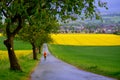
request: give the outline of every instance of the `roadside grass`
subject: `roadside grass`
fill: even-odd
[[[23,72],[17,71],[13,71],[9,69],[9,63],[8,58],[6,59],[0,59],[0,80],[29,80],[31,72],[32,72],[35,67],[38,63],[39,62],[32,59],[32,55],[30,52],[30,54],[22,56],[21,56],[17,59],[19,59],[19,62],[22,68]],[[40,58],[40,55],[39,56]]]
[[[119,79],[120,79],[120,46],[73,46],[61,45],[49,44],[49,48],[53,55],[54,55],[58,58],[62,60],[79,68],[84,70],[93,72],[99,74],[101,74],[107,76],[113,77]]]
[[[0,80],[29,80],[31,72],[33,71],[37,64],[38,64],[39,60],[38,61],[34,60],[33,59],[32,52],[31,48],[32,49],[30,44],[29,43],[18,40],[14,40],[14,46],[16,55],[20,65],[23,71],[22,72],[18,71],[13,71],[9,69],[9,65],[10,65],[9,63],[8,56],[6,48],[3,43],[3,40],[6,38],[2,36],[0,36]],[[38,58],[39,59],[41,55],[39,53]]]

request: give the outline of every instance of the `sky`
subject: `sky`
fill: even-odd
[[[111,13],[120,13],[120,0],[103,0],[101,1],[106,1],[107,2],[108,10],[104,9],[100,9],[101,13],[106,13],[104,12]]]

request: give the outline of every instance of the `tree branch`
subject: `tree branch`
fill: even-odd
[[[5,17],[8,18],[8,17],[5,11],[2,9],[2,12]]]
[[[11,34],[10,29],[10,22],[8,22],[6,28],[6,33],[8,38],[9,38]]]
[[[22,25],[23,23],[21,15],[18,15],[18,25],[16,29],[14,30],[12,34],[15,35],[20,31],[23,26]]]
[[[7,5],[5,6],[9,6],[10,5],[12,1],[13,1],[15,0],[11,0],[5,4]]]

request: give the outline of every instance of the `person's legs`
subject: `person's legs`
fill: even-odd
[[[46,60],[46,56],[44,56],[45,61]]]

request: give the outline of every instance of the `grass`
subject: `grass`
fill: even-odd
[[[31,50],[32,48],[32,47],[28,42],[24,42],[20,40],[15,39],[14,42],[14,49],[17,50]],[[6,50],[6,48],[3,42],[6,38],[7,37],[0,36],[0,50]]]
[[[6,48],[3,43],[3,40],[6,38],[1,36],[0,37],[0,80],[29,80],[31,72],[32,72],[35,67],[38,63],[38,61],[33,60],[31,46],[29,43],[18,40],[14,40],[15,52],[21,67],[23,71],[24,72],[17,71],[13,71],[8,68],[10,68],[9,66],[9,62],[7,53]],[[40,58],[40,55],[39,56]]]
[[[29,54],[25,56],[21,56],[19,59],[20,64],[22,68],[23,72],[15,71],[11,71],[9,68],[9,63],[8,59],[0,60],[0,80],[29,80],[31,72],[37,64],[39,62],[32,59],[32,54]]]
[[[54,55],[59,58],[66,62],[70,63],[70,64],[74,65],[79,68],[82,69],[96,73],[108,76],[114,77],[120,79],[120,63],[119,65],[120,59],[120,46],[90,46],[92,47],[88,46],[70,46],[50,44],[49,47],[50,50],[53,54]]]

